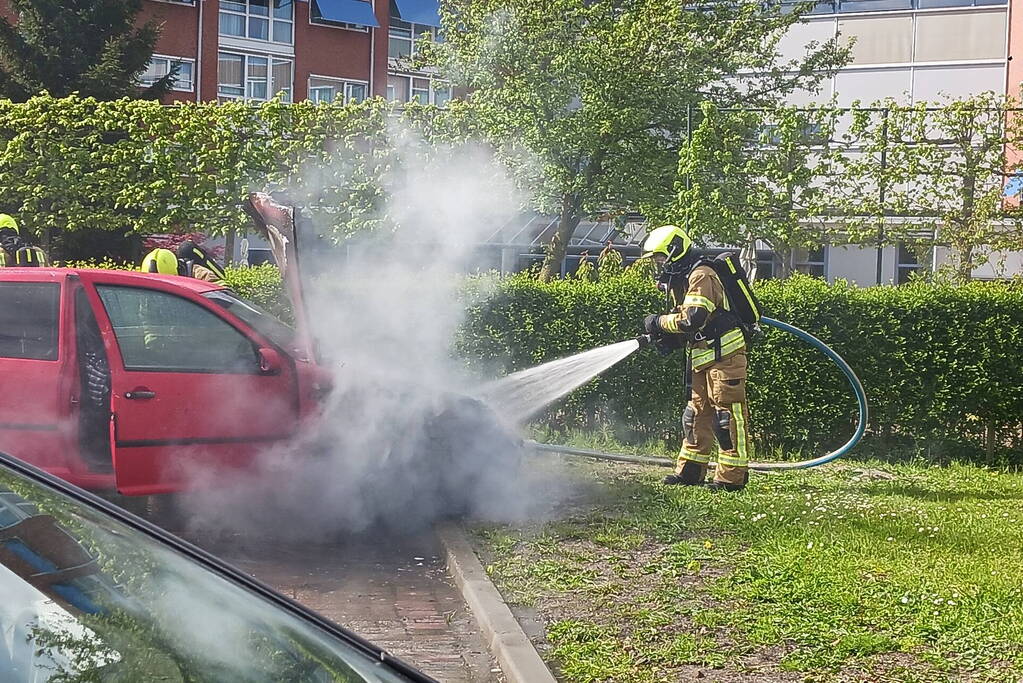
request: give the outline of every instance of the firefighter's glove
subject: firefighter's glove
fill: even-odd
[[[643,323],[644,331],[654,340],[655,340],[664,334],[664,330],[660,327],[659,320],[660,316],[656,314],[650,314],[645,317]]]
[[[660,321],[663,317],[654,313],[644,318],[643,324],[646,335],[649,339],[651,344],[660,355],[668,355],[682,346],[684,340],[678,335],[669,333],[661,326]]]

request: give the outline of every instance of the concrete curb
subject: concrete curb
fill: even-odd
[[[557,683],[547,667],[496,588],[487,575],[464,532],[460,526],[450,524],[437,527],[437,534],[446,549],[448,567],[457,585],[479,624],[486,641],[501,667],[508,683]]]

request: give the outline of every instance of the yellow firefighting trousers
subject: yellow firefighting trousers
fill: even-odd
[[[678,458],[677,472],[681,473],[683,465],[688,461],[700,464],[706,469],[716,440],[719,451],[714,479],[718,482],[741,485],[746,483],[752,448],[749,432],[749,413],[746,394],[747,355],[744,348],[705,368],[692,371],[692,397],[683,414],[684,442]]]

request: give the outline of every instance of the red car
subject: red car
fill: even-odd
[[[302,422],[313,417],[330,381],[326,372],[317,365],[302,331],[301,306],[297,306],[297,332],[224,287],[189,278],[135,272],[53,268],[0,268],[0,450],[87,489],[114,489],[129,496],[173,492],[201,484],[193,480],[194,462],[213,473],[249,465],[261,450],[292,438]]]

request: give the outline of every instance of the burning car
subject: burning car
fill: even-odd
[[[250,198],[247,211],[271,244],[291,302],[296,325],[291,328],[223,286],[184,277],[135,272],[50,268],[0,269],[0,449],[81,487],[135,496],[206,490],[223,499],[236,483],[233,500],[320,500],[317,511],[342,523],[347,513],[357,515],[360,525],[375,521],[400,527],[431,522],[438,517],[516,509],[523,503],[510,482],[517,481],[521,441],[481,400],[436,386],[417,386],[412,379],[374,376],[358,367],[342,367],[346,359],[317,357],[299,275],[294,209],[259,193]],[[402,493],[402,506],[385,505],[397,490]]]
[[[59,268],[8,268],[0,270],[0,449],[87,489],[115,489],[128,496],[178,491],[188,487],[191,464],[200,463],[207,472],[248,466],[259,451],[293,438],[303,424],[315,416],[320,398],[329,390],[329,375],[316,364],[306,330],[299,290],[290,286],[298,324],[294,330],[223,286],[183,277],[136,272]],[[271,237],[287,280],[296,287],[294,239],[275,228]],[[254,197],[253,215],[265,230],[260,211],[262,198]]]

